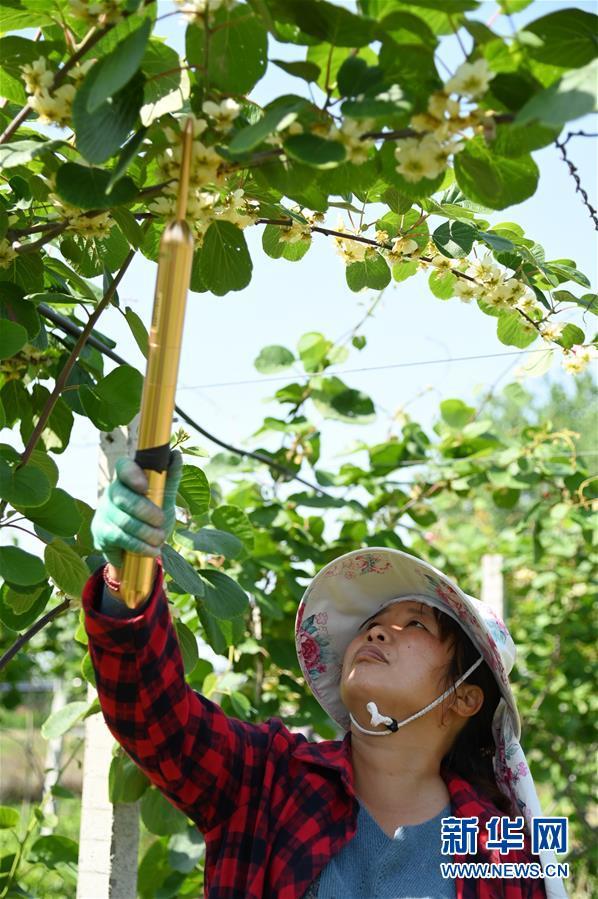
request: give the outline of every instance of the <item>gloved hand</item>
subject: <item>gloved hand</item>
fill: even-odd
[[[131,459],[123,457],[116,462],[116,477],[104,492],[91,523],[91,530],[95,547],[104,554],[110,564],[120,569],[123,563],[123,550],[147,556],[159,557],[162,544],[173,534],[176,519],[175,504],[178,487],[182,473],[183,459],[180,451],[172,450],[170,456],[162,510],[143,495],[149,486],[144,470]]]

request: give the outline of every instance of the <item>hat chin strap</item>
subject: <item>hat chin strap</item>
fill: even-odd
[[[421,710],[408,718],[400,722],[393,718],[379,714],[375,701],[367,702],[366,708],[371,716],[371,723],[374,727],[385,723],[389,729],[382,731],[375,731],[364,729],[356,720],[351,713],[349,713],[352,723],[363,733],[370,735],[380,736],[394,733],[400,728],[414,720],[422,716],[435,707],[446,697],[452,692],[480,665],[483,660],[482,656],[456,681],[454,685],[447,690],[440,696]]]

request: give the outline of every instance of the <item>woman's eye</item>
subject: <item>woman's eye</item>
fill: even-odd
[[[427,629],[420,620],[413,619],[408,622],[407,626],[410,626],[412,624],[419,624],[423,629],[427,630]],[[368,630],[375,625],[379,623],[380,622],[375,621],[371,621],[368,625],[367,624],[366,631]]]

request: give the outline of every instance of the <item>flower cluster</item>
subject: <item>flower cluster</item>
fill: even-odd
[[[412,117],[410,127],[422,137],[411,137],[397,141],[395,152],[398,173],[407,181],[416,182],[423,178],[434,179],[445,171],[449,158],[463,149],[465,145],[463,138],[467,129],[484,130],[487,126],[490,113],[476,107],[463,111],[461,104],[462,99],[471,101],[485,93],[489,82],[494,75],[489,69],[485,58],[472,63],[463,63],[441,91],[433,93],[429,99],[427,112]],[[456,93],[459,98],[450,97]]]
[[[585,345],[573,345],[566,353],[562,361],[562,365],[565,370],[570,373],[577,374],[583,372],[590,363],[598,359],[598,348],[593,345],[583,346]]]
[[[208,184],[220,184],[223,180],[223,176],[219,170],[223,162],[222,158],[213,147],[206,146],[199,138],[208,127],[208,122],[204,119],[193,118],[193,125],[194,139],[192,145],[192,154],[189,187],[199,189]],[[178,181],[182,158],[182,145],[179,133],[168,127],[163,130],[170,144],[158,161],[159,178],[166,181],[173,180]]]
[[[0,239],[0,268],[8,268],[17,255],[16,251],[8,240],[4,239]]]
[[[236,0],[175,0],[181,11],[190,23],[203,27],[207,18],[208,24],[212,23],[214,14],[221,9],[227,10],[232,8],[236,4]]]
[[[70,13],[73,17],[84,20],[93,24],[97,24],[99,19],[103,25],[108,23],[115,24],[123,19],[123,7],[122,0],[96,0],[96,2],[89,2],[89,0],[69,0]]]
[[[334,240],[338,252],[347,265],[356,262],[360,262],[364,260],[366,255],[374,253],[375,249],[370,245],[354,240],[356,233],[347,232],[347,238],[342,238],[335,235]],[[346,229],[343,221],[339,220],[335,229],[340,232],[345,232]]]
[[[345,118],[339,128],[332,124],[328,130],[327,138],[339,141],[344,147],[347,161],[360,166],[367,161],[370,147],[374,144],[372,140],[362,139],[361,135],[373,129],[374,120]]]
[[[227,132],[240,112],[241,106],[231,98],[227,98],[218,103],[211,101],[205,101],[202,106],[203,113],[213,120],[213,125],[217,130]]]
[[[49,193],[49,199],[59,215],[59,219],[68,222],[66,230],[90,239],[107,237],[115,223],[113,218],[108,211],[95,213],[83,212],[77,207],[70,204],[55,193]],[[47,178],[47,182],[52,189],[54,188],[54,178]]]
[[[246,197],[242,189],[228,190],[224,187],[223,189],[206,190],[194,190],[189,193],[187,212],[196,241],[200,246],[210,224],[215,221],[228,221],[242,229],[253,223],[259,212],[257,202]],[[176,188],[169,188],[167,194],[152,201],[148,207],[150,212],[168,218],[174,215],[176,207]]]
[[[291,224],[280,228],[279,239],[280,242],[292,244],[301,241],[307,241],[311,242],[312,236],[311,230],[312,226],[324,220],[325,215],[295,206],[292,211],[297,214],[303,216],[304,222],[292,219]]]
[[[193,139],[188,204],[188,217],[193,229],[195,238],[200,245],[209,226],[213,221],[228,221],[242,229],[254,222],[259,213],[257,201],[247,198],[242,189],[233,189],[226,183],[225,174],[222,168],[223,160],[213,147],[208,146],[198,139],[208,127],[208,122],[204,119],[193,118]],[[171,144],[157,162],[160,178],[172,182],[165,187],[164,194],[150,202],[149,210],[158,216],[171,217],[175,212],[182,153],[180,133],[171,128],[165,128],[164,132]],[[233,100],[225,100],[218,104],[207,100],[203,105],[203,111],[224,129],[228,128],[241,108]]]
[[[90,67],[94,64],[95,60],[89,60],[74,67],[69,73],[70,82],[63,84],[52,91],[55,74],[47,68],[47,61],[43,56],[31,63],[21,67],[22,75],[29,98],[28,105],[38,114],[40,122],[44,124],[54,124],[65,127],[70,124],[72,105],[76,90]]]

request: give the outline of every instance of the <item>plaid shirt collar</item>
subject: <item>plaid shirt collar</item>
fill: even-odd
[[[493,803],[481,795],[470,783],[448,768],[441,767],[440,773],[450,793],[451,814],[456,817],[478,817],[480,829],[478,841],[478,861],[498,862],[502,860],[496,851],[487,849],[485,845],[486,837],[484,826],[491,817],[502,814]],[[342,741],[302,742],[293,749],[292,756],[304,763],[327,768],[337,771],[346,791],[350,796],[355,797],[354,780],[351,753],[351,733],[347,732]]]

